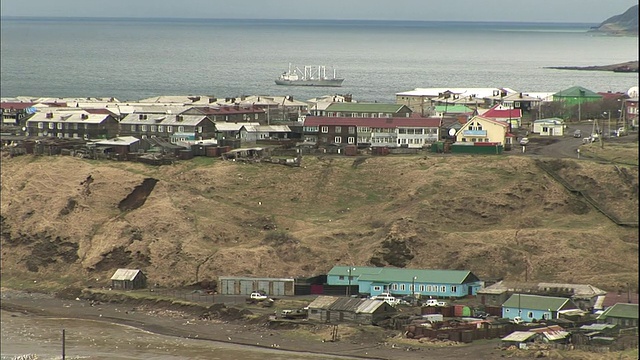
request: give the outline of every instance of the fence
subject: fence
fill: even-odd
[[[168,289],[156,289],[151,290],[159,296],[165,297],[172,298],[176,300],[182,300],[197,303],[206,303],[211,304],[215,303],[219,295],[211,293],[204,290],[190,290]]]
[[[612,214],[600,206],[589,194],[582,190],[576,189],[564,179],[560,176],[554,171],[547,166],[540,160],[536,160],[535,162],[537,166],[551,176],[555,180],[562,185],[569,191],[573,193],[581,196],[592,206],[597,210],[608,218],[618,226],[624,226],[638,228],[638,221],[623,221],[619,219],[616,215]]]

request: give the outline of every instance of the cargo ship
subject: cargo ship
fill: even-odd
[[[333,76],[327,76],[327,70],[326,66],[304,66],[303,70],[298,67],[292,67],[289,63],[289,69],[274,81],[277,85],[300,86],[336,87],[341,87],[344,80],[345,79],[337,77],[335,68],[333,70]]]

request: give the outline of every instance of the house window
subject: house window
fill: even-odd
[[[163,132],[163,130],[164,130],[162,125],[159,125],[158,128],[158,132]]]
[[[43,129],[44,127],[44,123],[42,122],[38,122],[37,128],[38,127],[39,129]]]
[[[426,291],[425,290],[425,286],[424,285],[420,285],[419,287],[419,291],[422,292]]]
[[[304,131],[307,132],[318,132],[318,126],[306,126],[308,127],[304,127]]]
[[[398,290],[398,285],[399,284],[395,283],[391,285],[391,289],[395,291]]]
[[[74,133],[73,136],[73,138],[79,138],[78,134],[76,133]]]
[[[136,131],[136,125],[131,125],[131,131],[134,132]]]
[[[457,286],[451,286],[451,292],[453,293],[457,293]]]
[[[345,278],[345,276],[339,276],[339,280],[344,280]]]
[[[381,291],[382,287],[381,289],[381,286],[373,286],[373,291]]]
[[[446,286],[441,286],[440,288],[440,292],[444,293],[445,291],[446,293]]]
[[[401,128],[399,130],[398,128],[398,133],[401,134],[405,134],[407,133],[407,129]]]
[[[178,126],[178,132],[184,132],[184,126]]]
[[[173,131],[172,126],[167,126],[167,131],[168,133],[172,133]]]
[[[334,138],[334,142],[337,143],[341,143],[342,141],[342,140],[341,136],[337,136]]]
[[[328,126],[322,126],[321,128],[321,132],[324,133],[328,133]]]
[[[151,125],[150,127],[150,131],[152,132],[156,132],[156,127],[155,125]]]
[[[198,133],[202,133],[203,132],[203,128],[204,127],[201,126],[197,127],[197,131]]]
[[[507,313],[510,312],[510,309],[505,309],[506,314]]]
[[[61,133],[57,133],[57,138],[62,138],[63,136],[63,134]]]
[[[400,290],[403,291],[405,290],[405,284],[400,284]]]
[[[534,316],[533,312],[529,311],[527,315],[527,316],[529,319],[533,319],[534,317]]]
[[[342,131],[341,126],[335,126],[334,132],[337,133],[341,133]]]
[[[53,129],[55,128],[55,124],[52,122],[50,122],[49,125],[49,129]]]
[[[355,138],[353,137],[348,137],[348,144],[354,144],[355,142]]]
[[[514,105],[515,108],[519,108],[520,106],[520,102],[515,102]]]
[[[145,125],[141,125],[141,130],[142,132],[146,132],[147,130],[147,126]]]
[[[58,129],[63,129],[63,124],[62,123],[58,123],[57,126]]]
[[[350,126],[348,129],[349,134],[354,134],[355,132],[355,128],[354,126]]]

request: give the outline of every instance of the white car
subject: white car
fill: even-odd
[[[252,292],[250,295],[250,299],[252,300],[261,301],[265,300],[269,297],[265,294],[260,292]]]
[[[523,145],[523,146],[528,144],[529,143],[529,139],[526,137],[525,137],[520,140],[520,144]]]

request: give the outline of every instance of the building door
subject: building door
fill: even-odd
[[[235,280],[223,280],[223,294],[231,295],[235,295],[236,294],[235,285]]]
[[[251,280],[240,280],[240,294],[243,295],[249,295],[254,291],[253,286],[253,281]]]
[[[269,290],[269,281],[258,281],[258,289],[256,290],[263,291],[267,294],[271,294]],[[273,295],[275,295],[274,293]]]
[[[276,296],[284,296],[285,294],[285,283],[281,281],[277,281],[273,282],[273,295]]]

